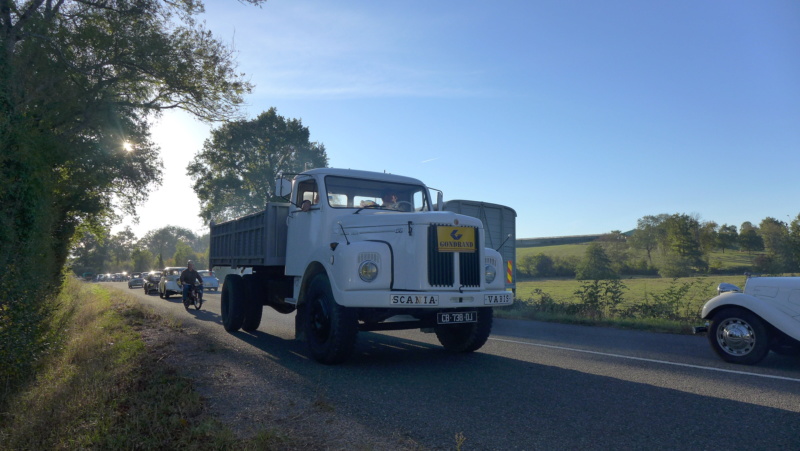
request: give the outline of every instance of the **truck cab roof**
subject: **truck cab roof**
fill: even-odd
[[[421,181],[415,178],[385,173],[350,169],[330,168],[318,168],[306,171],[298,175],[324,176],[329,175],[344,177],[350,177],[405,184],[426,185]]]

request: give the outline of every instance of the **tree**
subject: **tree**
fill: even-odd
[[[174,226],[166,226],[146,233],[139,242],[140,246],[150,251],[153,255],[172,256],[176,253],[178,247],[178,243],[182,242],[191,245],[197,240],[197,236],[190,230],[182,227]]]
[[[109,239],[108,244],[111,260],[110,271],[115,272],[132,271],[131,260],[131,256],[136,238],[129,226]]]
[[[131,252],[132,266],[132,272],[143,272],[153,270],[153,266],[155,262],[155,259],[152,253],[146,249],[136,248]]]
[[[183,242],[178,242],[176,247],[176,251],[173,256],[172,263],[175,266],[186,266],[188,261],[190,260],[196,263],[198,259],[195,251],[187,244]]]
[[[194,182],[194,188],[203,206],[200,216],[207,222],[226,220],[262,210],[266,204],[274,196],[273,188],[276,177],[281,172],[290,173],[318,167],[326,167],[328,162],[323,144],[309,142],[310,132],[299,119],[287,119],[277,114],[277,110],[273,107],[253,120],[230,122],[213,131],[211,138],[205,141],[202,151],[197,154],[194,162],[187,167],[187,172]]]
[[[800,262],[800,213],[792,221],[789,226],[789,243],[794,261],[796,265]],[[793,272],[796,268],[791,268]]]
[[[614,272],[618,274],[627,269],[628,253],[628,237],[619,230],[615,230],[603,235],[596,240],[602,245],[610,261]]]
[[[666,234],[669,245],[669,251],[678,259],[672,258],[673,263],[677,260],[681,261],[685,264],[702,271],[706,269],[708,265],[702,260],[703,254],[699,241],[699,233],[700,225],[698,219],[685,214],[672,214],[665,222]]]
[[[724,254],[726,249],[734,249],[737,244],[739,237],[736,225],[731,225],[723,224],[719,229],[717,236],[717,247],[721,249]]]
[[[531,277],[538,278],[552,276],[554,271],[554,263],[552,257],[540,253],[533,255],[528,255],[522,258],[519,269],[524,273]]]
[[[698,243],[703,254],[710,254],[717,246],[719,241],[718,238],[718,224],[712,220],[701,224],[698,233]]]
[[[200,1],[78,0],[0,0],[0,175],[0,311],[19,319],[49,314],[41,305],[59,289],[61,271],[68,257],[71,240],[80,226],[99,233],[114,220],[114,206],[132,215],[150,186],[161,181],[157,146],[150,139],[150,122],[163,110],[181,108],[206,121],[233,119],[251,85],[236,71],[232,50],[218,41],[192,17],[203,10]],[[18,343],[35,343],[44,321],[31,320],[30,327],[16,328],[28,337],[5,337],[7,321],[0,322],[0,387],[6,387],[34,352]]]
[[[576,279],[581,280],[592,280],[615,279],[617,276],[611,267],[611,262],[602,245],[597,242],[591,242],[585,251],[585,256],[577,268]]]
[[[757,228],[753,226],[751,222],[747,221],[741,224],[739,235],[739,245],[741,249],[749,253],[756,251],[760,251],[764,249],[764,244],[762,239],[758,232]]]
[[[102,273],[107,272],[107,263],[109,260],[109,253],[108,238],[101,235],[99,236],[89,230],[84,230],[80,234],[76,235],[72,249],[70,261],[71,266],[74,272],[78,274],[85,272]]]
[[[772,217],[767,217],[760,222],[759,229],[760,235],[763,241],[765,249],[769,255],[773,257],[775,272],[790,271],[794,266],[794,259],[789,234],[789,230],[787,224]]]
[[[652,265],[652,251],[656,249],[663,240],[666,235],[663,224],[668,215],[663,214],[656,216],[644,216],[637,221],[637,227],[634,231],[629,241],[632,247],[646,251],[649,263]]]

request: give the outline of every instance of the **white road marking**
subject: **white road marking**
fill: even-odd
[[[554,349],[571,351],[575,352],[598,355],[654,363],[683,367],[720,372],[724,373],[744,375],[773,379],[784,380],[794,382],[800,382],[800,379],[780,376],[760,374],[742,371],[730,370],[718,368],[695,365],[652,359],[643,358],[616,354],[585,350],[581,349],[519,341],[495,338],[490,337],[489,340],[525,345]]]

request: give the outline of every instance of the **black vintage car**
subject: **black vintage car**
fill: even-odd
[[[146,294],[150,294],[152,292],[158,292],[158,285],[161,278],[162,272],[160,271],[152,271],[144,276],[144,283],[143,287]]]
[[[143,287],[145,282],[144,277],[148,274],[144,273],[137,273],[132,274],[130,279],[128,281],[128,289]]]

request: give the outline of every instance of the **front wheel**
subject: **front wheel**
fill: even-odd
[[[304,306],[303,326],[310,354],[316,360],[324,364],[336,364],[344,362],[353,352],[357,338],[358,328],[358,320],[355,310],[344,307],[336,303],[331,290],[328,277],[324,274],[319,274],[310,283]]]
[[[762,319],[748,310],[736,307],[724,309],[714,314],[710,324],[708,336],[712,349],[725,361],[731,363],[752,365],[758,363],[770,352],[770,337],[767,327]]]
[[[493,320],[493,309],[489,308],[482,308],[478,310],[477,322],[471,323],[444,325],[437,325],[434,330],[437,337],[440,342],[445,349],[452,352],[460,352],[464,353],[476,351],[486,343],[491,332]]]

